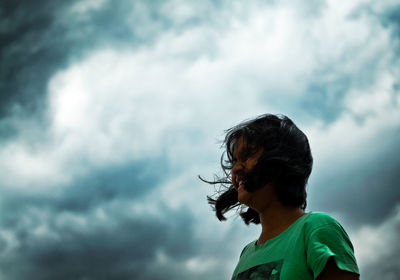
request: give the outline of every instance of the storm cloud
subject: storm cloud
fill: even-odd
[[[8,280],[39,279],[229,279],[244,244],[256,238],[259,230],[256,226],[247,227],[232,214],[228,222],[219,223],[207,203],[206,196],[213,193],[213,188],[199,181],[197,175],[210,178],[219,171],[220,145],[224,130],[243,120],[266,112],[287,114],[309,137],[315,161],[315,166],[308,186],[310,211],[326,211],[342,222],[354,243],[363,279],[398,279],[399,253],[394,244],[399,232],[400,195],[398,175],[400,171],[400,68],[400,5],[394,1],[309,1],[305,3],[288,1],[204,1],[193,3],[186,1],[43,1],[32,2],[4,1],[0,4],[0,278]]]

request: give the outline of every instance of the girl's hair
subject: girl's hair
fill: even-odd
[[[264,114],[251,120],[247,120],[225,131],[226,135],[221,147],[226,147],[221,157],[221,166],[225,175],[221,177],[215,176],[214,181],[208,181],[198,176],[202,181],[214,185],[218,184],[222,187],[215,193],[216,199],[207,195],[208,203],[212,205],[217,217],[220,221],[225,220],[224,214],[230,210],[241,206],[241,210],[245,207],[238,202],[238,194],[231,181],[234,163],[233,150],[239,138],[243,136],[245,153],[250,154],[254,152],[254,148],[261,148],[263,152],[254,168],[249,171],[246,178],[246,191],[253,192],[268,183],[272,183],[278,198],[285,205],[299,207],[304,210],[307,204],[306,199],[306,185],[312,169],[313,160],[308,140],[305,134],[287,117],[283,115]],[[246,211],[240,211],[240,215],[246,224],[252,223],[259,224],[260,220],[258,212],[248,207]]]

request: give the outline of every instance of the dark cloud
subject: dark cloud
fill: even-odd
[[[104,169],[94,170],[66,185],[54,186],[43,191],[34,189],[41,186],[33,186],[26,192],[16,189],[3,190],[1,200],[1,230],[12,233],[12,240],[0,236],[0,274],[8,279],[120,279],[170,279],[188,272],[171,269],[158,272],[154,269],[157,259],[157,252],[161,251],[173,263],[179,263],[194,255],[196,249],[192,231],[193,220],[188,209],[171,210],[158,200],[148,207],[160,211],[161,217],[151,213],[135,214],[129,209],[123,209],[123,204],[137,204],[145,195],[159,187],[168,177],[168,166],[159,161],[152,162],[150,158],[145,162],[138,162],[121,166],[108,166]],[[108,1],[98,8],[75,14],[71,12],[71,7],[83,1],[52,1],[28,2],[3,1],[0,8],[1,20],[0,38],[1,48],[0,89],[2,101],[0,107],[0,136],[10,138],[18,129],[6,118],[11,115],[42,119],[42,110],[46,105],[47,81],[59,70],[78,60],[91,50],[101,47],[132,48],[151,43],[158,34],[172,25],[168,17],[155,8],[162,2]],[[119,206],[109,209],[108,221],[94,220],[92,212],[113,203]],[[71,219],[85,220],[85,225],[62,223],[66,214]],[[46,226],[46,235],[34,233],[40,223]]]
[[[311,116],[318,119],[323,120],[327,123],[331,123],[335,122],[345,109],[342,102],[350,86],[350,77],[339,75],[334,81],[327,81],[316,79],[309,84],[306,90],[306,94],[304,95],[304,99],[300,100],[298,108],[301,108]],[[317,74],[315,77],[322,76]],[[327,69],[323,72],[329,72]]]
[[[195,247],[192,237],[190,218],[186,211],[170,211],[164,208],[164,214],[162,218],[147,216],[124,218],[115,215],[110,218],[114,220],[111,226],[107,223],[94,225],[87,229],[76,228],[66,225],[58,226],[56,221],[59,216],[55,213],[49,221],[52,233],[56,235],[56,240],[48,237],[43,238],[33,235],[29,228],[15,230],[19,244],[16,248],[1,256],[1,271],[9,279],[26,279],[34,275],[36,279],[131,279],[140,275],[140,279],[151,279],[152,266],[156,261],[156,252],[161,250],[169,258],[174,261],[180,261],[192,254]],[[181,240],[185,241],[183,246]],[[158,279],[169,279],[161,277]]]
[[[31,117],[35,115],[41,117],[41,110],[46,104],[45,100],[47,83],[51,76],[57,71],[66,67],[72,62],[78,60],[91,50],[105,46],[132,48],[150,43],[161,32],[170,26],[168,18],[156,9],[160,1],[145,2],[137,1],[107,1],[96,9],[89,9],[83,13],[74,12],[73,6],[84,5],[84,1],[59,1],[43,0],[39,2],[6,0],[1,2],[0,11],[1,18],[0,25],[0,58],[2,62],[0,68],[0,90],[1,96],[0,119],[10,114],[20,114]],[[16,131],[12,127],[3,122],[0,126],[0,135],[9,135]],[[146,27],[151,24],[152,28]]]
[[[221,260],[238,258],[226,236],[243,240],[233,229],[210,241],[212,234],[203,232],[209,239],[196,240],[195,219],[190,209],[183,207],[172,210],[160,199],[149,202],[150,194],[163,187],[173,174],[186,172],[187,163],[179,170],[171,170],[166,159],[158,158],[115,166],[111,164],[75,178],[71,182],[43,190],[33,185],[28,190],[3,188],[0,201],[0,276],[10,280],[31,279],[224,279],[224,272],[216,266],[211,270],[191,273],[183,264],[191,258],[208,256]],[[145,47],[154,43],[162,32],[173,29],[175,36],[182,30],[199,24],[210,25],[218,34],[221,25],[230,30],[233,19],[242,22],[238,15],[249,16],[238,12],[235,18],[225,16],[235,4],[225,4],[221,1],[210,1],[192,8],[196,12],[186,17],[176,13],[177,19],[172,16],[178,7],[161,1],[105,1],[97,7],[86,6],[84,1],[7,1],[0,3],[0,91],[1,95],[0,114],[0,137],[9,139],[22,128],[11,121],[15,114],[24,118],[38,118],[44,125],[32,128],[32,133],[24,131],[24,135],[38,142],[47,136],[40,135],[45,124],[46,93],[48,81],[57,72],[80,60],[94,50],[104,48],[120,49]],[[398,174],[400,163],[398,159],[400,131],[391,131],[381,139],[392,139],[387,144],[376,143],[370,150],[382,150],[354,161],[343,160],[341,167],[326,168],[310,186],[310,207],[322,211],[343,213],[355,226],[378,224],[392,213],[400,198]],[[359,49],[346,48],[340,57],[319,65],[305,85],[305,91],[281,96],[266,94],[265,107],[293,113],[295,122],[322,120],[326,125],[334,122],[345,112],[344,100],[350,89],[365,90],[376,83],[381,56],[373,55],[363,61],[354,72],[346,72],[343,66],[357,56]],[[390,29],[394,43],[398,44],[399,30],[399,7],[378,15],[383,26]],[[191,145],[204,141],[195,126],[169,130],[163,141],[170,137],[184,139],[185,135],[195,135]],[[306,18],[323,16],[327,7],[325,1],[299,7]],[[141,206],[144,200],[151,204],[136,212],[127,205]],[[209,41],[210,53],[218,54],[218,45]],[[394,264],[387,262],[385,268],[397,275]],[[168,259],[164,265],[159,258],[159,251]],[[106,218],[97,217],[97,209],[102,209]],[[356,116],[362,124],[365,116]],[[278,5],[279,1],[269,1],[269,4]],[[399,88],[393,88],[394,98]],[[86,165],[78,159],[74,163]],[[214,10],[225,11],[216,15]],[[187,59],[192,60],[190,49]],[[202,53],[196,49],[193,53]]]
[[[398,45],[399,43],[398,39],[400,38],[400,5],[396,4],[387,8],[383,13],[379,14],[380,19],[385,27],[390,28],[392,32],[394,39],[396,39]]]
[[[10,112],[14,106],[18,105],[25,108],[29,114],[34,112],[41,106],[43,101],[39,97],[43,97],[45,92],[46,83],[50,75],[52,75],[57,68],[64,63],[70,47],[63,36],[59,36],[59,34],[65,34],[68,29],[64,26],[55,26],[55,19],[60,16],[61,11],[66,8],[65,2],[59,1],[41,1],[40,5],[33,2],[2,1],[1,12],[2,16],[1,23],[2,28],[0,38],[1,45],[0,54],[0,58],[2,62],[0,73],[0,89],[2,102],[0,109],[1,117]]]
[[[146,161],[138,161],[134,163],[121,166],[109,166],[105,169],[101,169],[91,173],[89,177],[84,177],[76,180],[72,187],[66,189],[60,200],[54,205],[57,210],[84,211],[103,202],[118,199],[125,199],[138,198],[151,191],[158,186],[167,178],[168,167],[165,163],[165,159],[158,161],[151,162],[151,158]],[[53,199],[51,202],[58,201]]]
[[[10,212],[13,216],[17,211],[21,211],[21,216],[26,207],[38,205],[48,208],[55,212],[68,211],[79,213],[89,211],[93,208],[107,201],[123,199],[137,199],[148,193],[158,187],[162,181],[167,179],[168,166],[165,159],[160,158],[154,159],[149,158],[147,161],[139,161],[128,164],[111,166],[94,170],[85,175],[75,178],[72,182],[67,185],[52,186],[55,190],[54,192],[47,190],[41,191],[39,186],[31,186],[31,190],[23,192],[20,190],[8,190],[2,198],[2,213],[3,221],[10,209],[17,209]],[[5,220],[18,221],[12,216]]]
[[[160,161],[153,164],[140,163],[96,171],[64,187],[63,191],[57,195],[52,194],[58,186],[41,193],[29,194],[18,193],[10,194],[3,193],[1,206],[2,210],[1,230],[13,232],[17,245],[6,239],[0,237],[0,271],[9,279],[25,279],[35,275],[35,279],[131,279],[140,275],[140,279],[155,279],[153,266],[157,260],[157,252],[161,251],[173,262],[181,262],[195,253],[196,245],[193,239],[193,219],[188,209],[181,208],[176,210],[169,209],[163,202],[155,201],[146,207],[159,211],[159,215],[144,210],[139,214],[124,206],[140,202],[145,195],[159,187],[167,169],[162,166]],[[94,213],[95,209],[103,208],[108,219],[98,219]],[[40,225],[46,225],[46,235],[36,234],[35,229]],[[170,279],[161,273],[158,279]]]
[[[381,141],[373,144],[363,151],[361,160],[355,162],[351,159],[351,153],[348,158],[344,158],[337,162],[337,166],[327,165],[322,174],[313,174],[310,176],[316,176],[317,180],[311,180],[312,184],[309,185],[310,199],[310,207],[329,212],[333,211],[340,212],[354,226],[359,226],[363,224],[377,224],[391,215],[400,199],[400,190],[398,187],[400,183],[398,175],[400,172],[400,161],[397,156],[400,151],[399,140],[400,142],[400,130],[390,131],[390,135],[381,135]]]
[[[153,44],[161,33],[172,28],[176,32],[200,23],[210,18],[212,13],[207,11],[209,6],[219,6],[218,2],[211,1],[199,6],[198,13],[177,22],[169,12],[177,8],[164,1],[101,1],[99,6],[91,8],[91,1],[78,1],[42,0],[38,2],[5,0],[0,3],[0,74],[0,141],[4,141],[13,137],[20,132],[12,121],[13,116],[22,119],[36,119],[40,126],[48,125],[44,112],[47,105],[46,95],[48,82],[55,73],[64,69],[73,63],[80,60],[94,50],[103,48],[122,49],[134,49]]]

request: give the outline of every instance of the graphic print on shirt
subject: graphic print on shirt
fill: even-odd
[[[282,267],[283,263],[283,259],[276,261],[267,263],[252,267],[251,268],[236,275],[237,276],[231,279],[233,280],[246,280],[250,279],[251,280],[279,280],[280,278],[280,274]]]

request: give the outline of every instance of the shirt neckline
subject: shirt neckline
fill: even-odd
[[[268,240],[264,243],[259,245],[256,245],[258,239],[254,240],[252,243],[254,248],[260,248],[265,246],[278,239],[279,239],[293,228],[296,227],[294,226],[300,222],[300,221],[305,219],[305,217],[307,217],[313,212],[311,211],[304,214],[304,215],[300,217],[287,228],[278,235]]]

